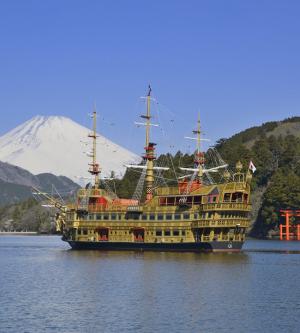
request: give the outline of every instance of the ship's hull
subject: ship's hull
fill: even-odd
[[[203,242],[167,243],[150,243],[128,242],[105,242],[83,241],[70,241],[72,240],[66,242],[68,242],[72,249],[77,250],[131,250],[142,251],[146,250],[151,251],[179,251],[202,252],[239,252],[243,246],[243,242],[232,242],[228,241],[220,242],[212,241],[214,242]]]

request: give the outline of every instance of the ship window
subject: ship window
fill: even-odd
[[[207,218],[212,218],[213,217],[213,213],[211,212],[209,212]]]
[[[167,204],[170,205],[174,205],[175,201],[175,197],[167,197]]]
[[[207,196],[203,196],[202,199],[202,203],[205,204],[208,202],[208,197]]]
[[[185,236],[186,233],[185,230],[182,230],[181,233],[182,236]]]
[[[175,214],[174,217],[175,220],[180,220],[181,218],[181,214]]]
[[[111,214],[111,219],[114,220],[116,220],[116,214],[114,213]]]
[[[104,214],[103,217],[104,220],[108,220],[109,219],[109,215],[108,214]]]
[[[183,216],[184,219],[190,219],[190,214],[188,213],[184,213]]]
[[[165,230],[164,232],[164,236],[170,236],[171,234],[170,230]]]
[[[160,205],[167,205],[167,198],[166,197],[162,197],[159,199]]]
[[[224,196],[224,202],[230,202],[230,198],[231,194],[229,193],[225,193]]]
[[[187,196],[186,204],[187,203],[188,204],[192,204],[192,198],[194,197],[190,196]]]
[[[142,220],[147,220],[147,214],[142,214]]]
[[[242,192],[235,192],[237,193],[233,193],[232,196],[232,201],[235,202],[242,202],[243,194]]]
[[[217,196],[213,195],[210,195],[208,198],[208,202],[211,203],[213,203],[217,201]]]
[[[122,218],[122,214],[118,214],[118,219],[121,220]]]
[[[172,214],[166,214],[166,220],[172,220]]]
[[[96,218],[97,220],[101,220],[101,214],[96,214]]]
[[[194,204],[200,204],[201,202],[201,196],[194,196]]]
[[[203,234],[205,236],[209,236],[210,234],[210,230],[211,229],[208,228],[204,229]]]
[[[157,217],[158,220],[163,220],[163,214],[158,214]]]
[[[78,235],[81,235],[81,229],[78,229]]]
[[[198,219],[199,215],[198,213],[194,213],[194,219]]]
[[[81,230],[83,231],[83,235],[87,235],[88,234],[88,230],[86,229]]]
[[[156,236],[162,236],[162,231],[160,230],[156,230]]]
[[[173,230],[173,236],[179,236],[179,230]]]
[[[155,220],[155,214],[150,214],[149,217],[150,220]]]

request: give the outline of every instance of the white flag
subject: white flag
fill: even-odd
[[[254,173],[256,170],[256,168],[252,161],[250,161],[249,165],[249,169]]]

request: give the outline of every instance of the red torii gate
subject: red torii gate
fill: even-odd
[[[300,217],[300,210],[292,210],[288,209],[290,210],[280,210],[281,216],[285,217],[285,226],[284,224],[280,224],[280,240],[290,240],[291,240],[291,235],[293,240],[294,239],[300,240],[300,223],[295,226],[291,226],[290,223],[290,217],[294,216],[295,217]],[[291,230],[292,228],[292,232],[290,232]],[[284,238],[285,235],[285,239]]]

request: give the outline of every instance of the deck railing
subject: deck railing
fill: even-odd
[[[248,227],[249,223],[250,223],[248,218],[230,218],[232,219],[227,219],[209,220],[205,220],[195,221],[191,223],[191,227],[194,228],[213,227],[234,227],[237,225],[239,225],[241,227]]]
[[[229,202],[227,203],[210,203],[204,204],[202,205],[202,209],[206,211],[213,210],[239,210],[250,211],[251,209],[251,204],[245,203],[237,203]]]

